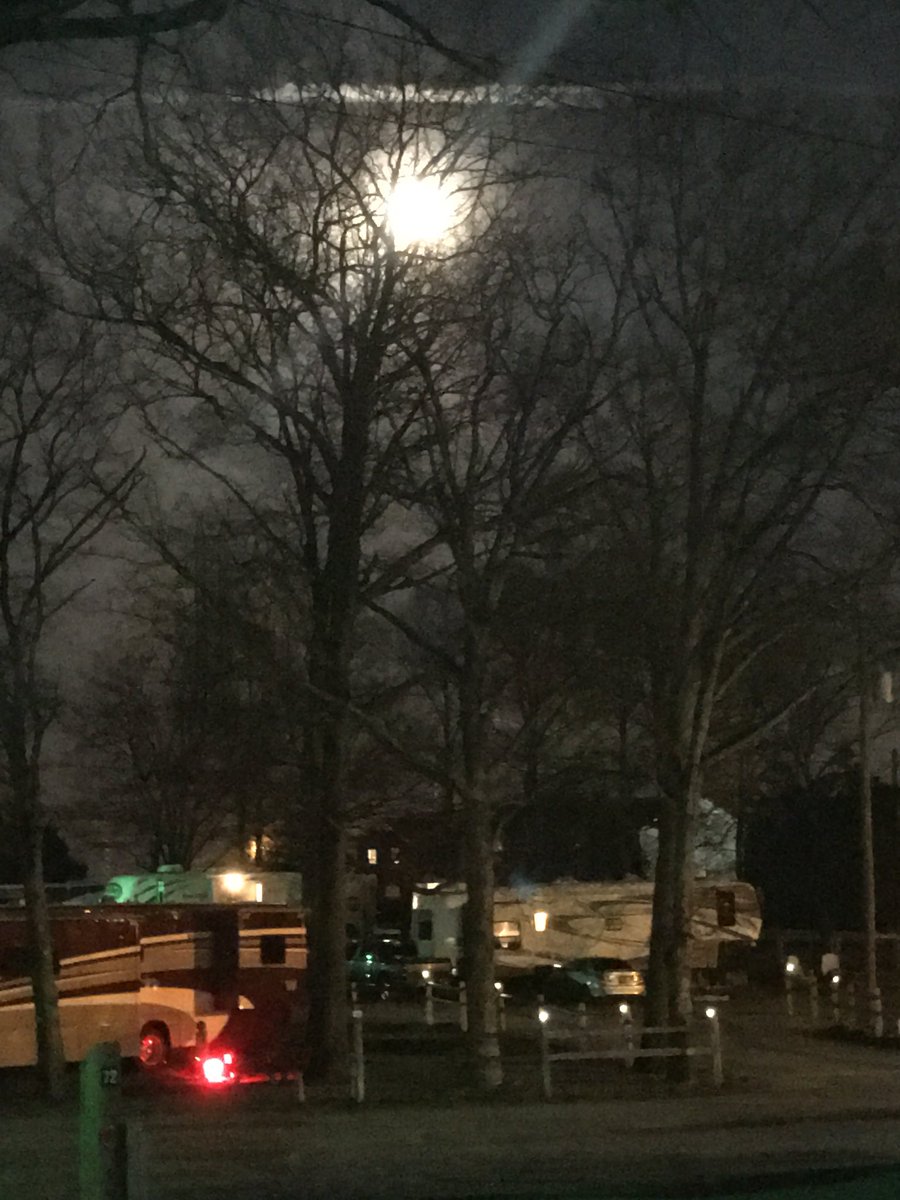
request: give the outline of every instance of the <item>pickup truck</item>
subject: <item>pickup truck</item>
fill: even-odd
[[[414,942],[399,935],[372,935],[348,950],[348,972],[350,984],[355,987],[359,995],[385,999],[391,996],[410,996],[424,986],[423,971],[429,970],[432,978],[451,978],[451,964],[449,959],[439,960],[424,959],[419,956]]]

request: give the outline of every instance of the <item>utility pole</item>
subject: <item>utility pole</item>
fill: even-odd
[[[870,746],[871,675],[866,643],[861,602],[858,607],[859,765],[859,800],[863,869],[863,906],[867,1001],[871,1033],[877,1037],[883,1036],[883,1018],[881,993],[878,985],[875,874],[872,815]]]

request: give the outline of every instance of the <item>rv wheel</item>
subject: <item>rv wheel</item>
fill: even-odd
[[[153,1069],[163,1066],[168,1059],[170,1047],[169,1031],[163,1023],[151,1023],[142,1028],[140,1040],[139,1060],[142,1066],[148,1069]]]

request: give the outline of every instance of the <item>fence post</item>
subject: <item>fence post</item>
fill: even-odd
[[[721,1033],[718,1010],[713,1005],[705,1010],[710,1026],[710,1044],[712,1064],[713,1085],[718,1088],[723,1085],[723,1067],[722,1056]]]
[[[306,1101],[306,1094],[304,1073],[303,1073],[302,1069],[298,1072],[297,1081],[297,1098],[299,1103],[304,1104]]]
[[[830,979],[830,992],[833,1024],[836,1028],[841,1025],[840,982],[840,975],[837,973],[833,973]]]
[[[498,1028],[500,1032],[506,1032],[506,1021],[505,1002],[502,982],[498,981],[495,984],[497,1011],[497,1018]]]
[[[361,1009],[355,1007],[352,1011],[352,1055],[351,1084],[351,1099],[358,1104],[364,1103],[365,1095],[365,1077],[363,1027],[363,1014]]]
[[[625,1065],[630,1068],[634,1066],[635,1057],[634,1052],[634,1034],[632,1014],[630,1005],[624,1002],[619,1004],[618,1009],[624,1046],[626,1052],[624,1059]]]
[[[795,1014],[794,981],[794,975],[796,971],[796,964],[792,959],[788,959],[784,968],[785,991],[786,1007],[788,1017],[793,1018]]]
[[[462,1032],[468,1032],[467,996],[467,990],[465,982],[461,982],[459,986],[459,1025]]]
[[[817,1026],[819,1022],[820,1012],[818,981],[818,977],[814,971],[808,975],[810,1018],[812,1024]]]
[[[540,1037],[541,1066],[543,1095],[546,1100],[552,1099],[551,1064],[550,1060],[549,1037],[547,1027],[550,1015],[547,1009],[540,1007],[537,1014],[538,1018]]]
[[[867,993],[867,1000],[869,1023],[869,1032],[877,1038],[881,1038],[884,1033],[883,1005],[880,988]]]
[[[425,1022],[427,1026],[434,1026],[433,986],[433,982],[428,973],[423,971],[423,975],[425,978]]]
[[[774,934],[775,950],[777,961],[782,963],[784,960],[784,943],[783,936],[780,930],[775,930]]]

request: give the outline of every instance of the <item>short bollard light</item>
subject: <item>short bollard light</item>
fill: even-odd
[[[552,1089],[550,1043],[548,1024],[551,1015],[547,1008],[540,1006],[537,1014],[539,1023],[542,1087],[544,1098],[548,1100],[552,1098]]]
[[[795,1011],[794,988],[794,981],[799,972],[799,961],[795,956],[791,956],[785,961],[784,968],[785,990],[786,1007],[788,1016],[793,1018]]]
[[[715,1006],[710,1005],[705,1008],[705,1015],[710,1023],[710,1051],[712,1063],[712,1073],[714,1085],[718,1088],[722,1086],[723,1080],[722,1044],[718,1010]]]
[[[634,1067],[634,1034],[631,1007],[627,1002],[621,1002],[618,1007],[625,1051],[624,1064],[629,1068]]]
[[[496,995],[496,1010],[498,1027],[500,1032],[506,1032],[507,1025],[506,1021],[505,1000],[502,981],[495,981],[494,988]]]
[[[421,975],[424,983],[425,995],[425,1019],[426,1025],[430,1027],[434,1025],[434,1008],[433,983],[430,970],[426,968],[422,970]]]
[[[831,1006],[832,1010],[832,1022],[835,1027],[842,1025],[841,1004],[841,994],[840,990],[841,976],[839,972],[834,972],[830,977]]]

